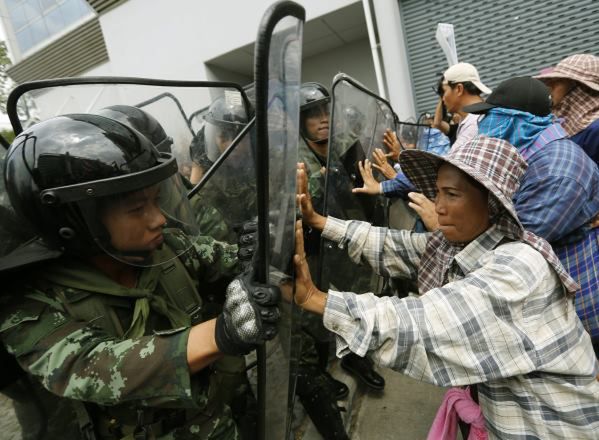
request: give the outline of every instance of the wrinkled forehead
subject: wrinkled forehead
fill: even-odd
[[[483,185],[467,173],[450,163],[444,162],[438,167],[436,179],[437,189],[445,187],[449,187],[461,190],[468,190],[475,189],[482,193],[486,193],[489,191]]]

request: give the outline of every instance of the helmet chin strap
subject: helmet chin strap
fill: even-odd
[[[148,266],[152,261],[152,256],[154,251],[121,251],[114,248],[109,241],[106,244],[102,245],[100,240],[96,239],[96,243],[99,249],[100,249],[106,254],[119,261],[136,266]],[[161,245],[156,249],[159,249],[163,246]]]
[[[312,139],[304,132],[306,130],[302,130],[301,135],[307,143],[308,141],[316,144],[321,145],[327,143],[328,143],[328,137],[321,139],[314,140]]]
[[[125,252],[118,254],[123,261],[134,265],[139,265],[148,266],[152,261],[152,257],[153,251],[129,251]]]

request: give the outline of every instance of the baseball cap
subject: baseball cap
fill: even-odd
[[[488,94],[493,91],[490,89],[481,82],[477,69],[472,64],[466,63],[457,63],[446,70],[443,75],[445,81],[453,83],[457,83],[472,82],[482,93]]]
[[[493,108],[499,107],[512,109],[527,112],[537,116],[548,116],[551,112],[551,102],[550,91],[544,83],[527,75],[522,77],[515,77],[502,82],[494,90],[487,98],[486,101],[463,107],[464,112],[477,114],[484,113]]]

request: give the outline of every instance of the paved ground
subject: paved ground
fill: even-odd
[[[390,370],[377,369],[386,380],[385,390],[381,393],[374,393],[357,384],[353,378],[340,369],[336,361],[331,369],[333,375],[340,380],[344,381],[350,388],[350,394],[347,400],[338,402],[347,410],[344,416],[347,430],[352,440],[403,440],[415,440],[426,439],[429,429],[439,407],[446,389],[420,382]],[[307,417],[300,432],[296,432],[295,438],[303,440],[323,440]]]
[[[0,439],[5,440],[22,440],[21,430],[14,414],[13,406],[10,400],[2,394],[0,394]]]

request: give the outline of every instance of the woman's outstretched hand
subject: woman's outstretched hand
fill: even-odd
[[[382,149],[376,148],[373,152],[373,167],[377,169],[384,175],[386,179],[393,179],[397,173],[393,167],[389,163],[387,159],[389,156],[389,154],[385,154]]]
[[[352,189],[352,193],[358,193],[369,194],[373,195],[380,194],[381,190],[380,183],[374,178],[372,170],[372,164],[367,158],[362,164],[362,161],[358,162],[359,169],[364,183],[362,187]]]
[[[383,143],[389,151],[388,157],[396,161],[400,160],[399,159],[399,155],[401,150],[401,145],[399,141],[395,132],[387,128],[383,136]]]
[[[327,294],[317,289],[312,280],[308,265],[304,248],[302,220],[296,221],[295,234],[295,240],[296,246],[294,258],[295,270],[295,292],[294,299],[295,303],[304,309],[317,314],[324,314]]]

